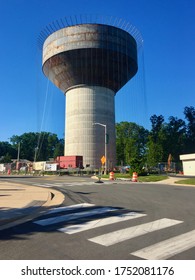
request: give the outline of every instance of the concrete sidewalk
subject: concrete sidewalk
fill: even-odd
[[[42,188],[34,186],[27,186],[19,184],[7,182],[0,182],[0,230],[5,229],[10,227],[24,222],[40,215],[50,207],[56,207],[62,204],[65,198],[63,194],[60,192],[50,188]]]
[[[178,183],[176,182],[180,180],[184,178],[168,177],[170,178],[164,180],[153,182],[148,182],[150,183],[159,184],[174,185]]]
[[[155,182],[150,182],[148,183],[159,184],[164,185],[162,184],[168,185],[183,186],[191,187],[195,187],[195,185],[187,184],[182,183],[182,185],[178,183],[177,182],[181,180],[189,179],[190,178],[185,178],[180,176],[180,177],[173,176],[172,178],[171,176],[167,179]]]

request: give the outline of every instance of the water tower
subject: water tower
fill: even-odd
[[[43,49],[43,53],[42,68],[45,75],[65,94],[66,98],[65,131],[65,155],[79,155],[83,156],[84,166],[89,165],[94,168],[99,168],[101,165],[101,158],[106,155],[106,168],[112,168],[116,163],[115,110],[115,95],[136,73],[138,69],[137,56],[137,43],[135,38],[126,30],[115,25],[100,23],[70,23],[63,27],[62,21],[52,25],[49,32],[42,33]]]

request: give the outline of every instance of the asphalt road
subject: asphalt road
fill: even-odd
[[[66,197],[64,204],[60,207],[49,211],[36,219],[0,232],[0,259],[25,260],[37,259],[54,260],[67,259],[71,260],[94,259],[120,260],[153,259],[194,260],[195,256],[195,188],[183,186],[157,184],[110,181],[101,184],[90,178],[63,176],[64,177],[24,178],[16,178],[10,179],[16,182],[57,189],[63,192]]]

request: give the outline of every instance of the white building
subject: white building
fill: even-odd
[[[195,176],[195,153],[193,154],[188,154],[180,155],[180,160],[182,160],[183,169],[184,175],[186,175]]]

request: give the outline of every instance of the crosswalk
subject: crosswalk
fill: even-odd
[[[173,256],[189,249],[195,246],[195,230],[191,230],[193,231],[188,232],[172,238],[166,240],[147,247],[141,250],[136,251],[132,253],[132,255],[137,256],[141,258],[147,259],[160,260],[169,258]]]
[[[89,238],[87,240],[98,245],[107,247],[119,244],[125,241],[127,242],[141,236],[145,236],[151,233],[159,232],[163,229],[165,230],[169,228],[174,227],[183,223],[184,221],[166,218],[162,218],[148,222],[143,221],[148,215],[144,213],[128,211],[128,209],[123,209],[115,207],[106,206],[106,207],[88,203],[75,204],[77,205],[65,206],[51,209],[40,219],[35,220],[34,223],[40,226],[55,226],[56,230],[62,233],[70,235],[78,234],[82,232],[93,230],[94,233],[96,229],[102,227],[103,229],[110,225],[117,224],[117,226],[123,225],[121,229],[109,232]],[[128,253],[141,259],[158,260],[168,259],[178,254],[194,247],[195,247],[195,230],[194,230],[169,238],[133,252]],[[129,223],[121,223],[129,221],[130,222],[136,218],[139,223],[135,226],[129,226]]]
[[[145,216],[146,214],[135,213],[133,212],[127,212],[129,213],[120,214],[117,216],[113,216],[100,219],[92,220],[85,222],[78,226],[79,225],[66,226],[68,227],[60,228],[59,230],[65,233],[69,234],[73,234],[84,231],[100,227],[116,223],[121,222],[127,221],[128,220],[137,218]]]
[[[114,245],[114,244],[143,235],[147,234],[151,232],[155,231],[172,226],[183,222],[181,221],[174,220],[163,218],[165,219],[161,219],[147,223],[136,226],[123,229],[106,234],[90,239],[89,240],[96,243],[106,246]]]
[[[73,186],[90,186],[95,185],[95,182],[92,181],[88,182],[85,181],[81,182],[76,181],[74,182],[65,182],[55,183],[57,182],[50,184],[52,183],[47,183],[47,182],[40,184],[42,183],[34,183],[33,186],[43,187],[46,188],[58,187]],[[114,182],[109,181],[105,181],[104,184],[105,185],[109,185],[113,183]]]

